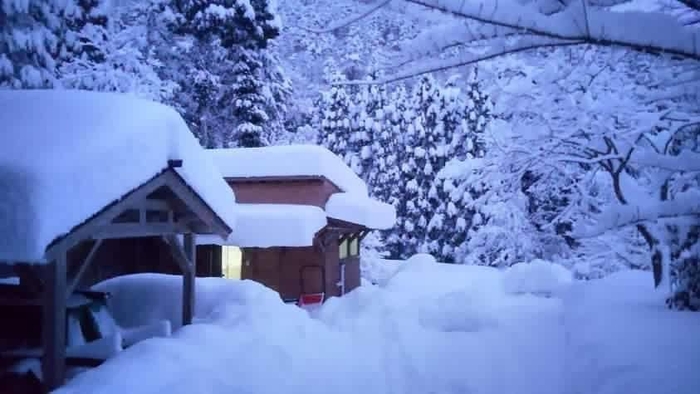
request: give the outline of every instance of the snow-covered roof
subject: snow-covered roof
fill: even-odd
[[[388,229],[394,226],[396,219],[396,211],[393,205],[381,202],[370,198],[365,195],[350,193],[334,193],[329,199],[325,207],[325,212],[328,217],[362,225],[371,229]]]
[[[313,145],[288,145],[257,148],[247,148],[213,149],[208,151],[224,176],[228,178],[288,177],[309,176],[325,177],[343,191],[367,195],[367,188],[365,183],[344,163],[342,159],[324,147]]]
[[[144,183],[167,168],[169,160],[183,160],[183,165],[175,170],[227,225],[233,229],[235,214],[233,193],[177,112],[167,106],[126,95],[80,91],[0,91],[0,219],[0,261],[42,261],[46,247],[57,238],[67,233],[113,202]]]
[[[320,208],[315,206],[284,204],[236,204],[236,210],[237,214],[236,219],[237,228],[225,241],[216,236],[202,236],[197,238],[199,244],[235,245],[241,247],[299,247],[312,246],[315,234],[327,225],[326,213]]]

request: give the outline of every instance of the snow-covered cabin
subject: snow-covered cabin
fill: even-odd
[[[359,252],[361,239],[372,229],[388,229],[395,225],[396,215],[394,206],[369,198],[366,184],[337,156],[323,147],[312,145],[294,145],[257,148],[220,149],[207,151],[236,195],[237,224],[239,229],[223,242],[217,239],[202,237],[198,249],[200,274],[235,278],[252,279],[278,291],[283,299],[296,302],[301,295],[323,293],[324,297],[339,296],[359,286],[360,282]]]
[[[77,289],[107,278],[133,272],[154,271],[146,255],[138,258],[139,250],[152,250],[155,243],[166,250],[174,273],[183,274],[183,324],[191,322],[194,302],[194,271],[195,235],[203,234],[226,238],[232,232],[235,216],[233,192],[179,115],[170,107],[124,95],[76,91],[0,91],[0,280],[0,305],[36,305],[41,311],[39,342],[44,382],[49,390],[62,383],[65,375],[66,355],[66,299]],[[14,343],[0,342],[2,356],[22,357]],[[11,324],[7,316],[0,316],[1,324]]]

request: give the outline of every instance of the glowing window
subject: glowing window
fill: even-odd
[[[340,242],[339,251],[339,255],[340,259],[343,259],[347,257],[348,255],[348,242],[349,241],[345,240],[341,243]]]
[[[231,246],[222,246],[222,266],[223,276],[228,279],[241,279],[242,256],[242,252],[239,247]]]
[[[357,238],[353,238],[349,245],[349,256],[358,256],[359,254],[359,241]]]

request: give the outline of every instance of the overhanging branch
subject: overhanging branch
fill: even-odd
[[[334,84],[339,86],[346,85],[372,85],[396,82],[412,78],[421,75],[473,64],[506,55],[518,53],[540,48],[546,48],[572,46],[580,45],[586,43],[581,41],[544,40],[540,42],[529,43],[524,45],[507,48],[499,48],[483,54],[479,54],[468,57],[464,57],[450,61],[441,61],[436,65],[432,66],[428,65],[405,73],[400,73],[389,78],[379,80],[341,82]]]
[[[464,0],[459,7],[452,2],[443,0],[404,0],[411,3],[483,23],[519,30],[525,33],[561,40],[573,40],[598,45],[626,47],[637,51],[667,54],[689,59],[700,60],[700,52],[697,41],[698,37],[697,32],[686,32],[678,23],[674,26],[679,32],[683,31],[688,37],[680,37],[671,44],[665,45],[658,42],[641,43],[635,35],[631,34],[629,39],[613,36],[610,31],[606,31],[605,26],[618,26],[631,20],[633,14],[614,13],[609,11],[591,10],[585,15],[586,23],[607,19],[608,25],[600,25],[595,28],[591,27],[590,32],[572,29],[560,28],[567,22],[574,22],[565,18],[573,16],[569,13],[561,13],[548,17],[536,14],[531,18],[525,18],[521,15],[516,18],[514,14],[518,11],[535,12],[524,7],[520,10],[511,9],[511,6],[518,6],[517,3],[499,5],[508,8],[507,13],[500,13],[497,4]],[[700,0],[683,0],[694,4]],[[681,45],[682,40],[688,38],[688,43]],[[488,8],[493,11],[488,13],[484,8]],[[621,20],[613,21],[614,17]],[[665,17],[660,14],[659,18]]]

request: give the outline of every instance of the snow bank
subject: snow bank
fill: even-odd
[[[325,210],[328,217],[359,224],[371,229],[379,229],[383,230],[392,228],[395,224],[396,220],[396,211],[393,205],[387,204],[370,198],[364,195],[349,193],[335,193],[330,197],[325,206]]]
[[[362,278],[368,282],[367,285],[375,284],[384,285],[395,273],[404,262],[404,260],[392,260],[367,256],[363,253],[360,257],[360,261]]]
[[[509,297],[503,292],[498,269],[440,264],[428,255],[417,255],[404,264],[386,285],[359,287],[341,298],[332,298],[310,317],[306,311],[283,303],[275,292],[253,282],[210,278],[197,280],[196,324],[180,329],[170,338],[155,338],[138,343],[109,360],[102,366],[79,375],[56,393],[62,394],[161,393],[177,394],[235,392],[266,394],[279,391],[281,386],[289,394],[355,394],[359,392],[421,394],[428,392],[452,394],[475,392],[492,393],[561,394],[559,344],[560,335],[550,330],[559,327],[557,301],[532,297]],[[108,281],[100,285],[114,292],[117,320],[124,324],[140,325],[166,317],[179,321],[179,277],[142,274]],[[170,313],[156,313],[145,305],[163,305]]]
[[[168,167],[168,160],[183,160],[183,166],[175,169],[184,179],[223,220],[233,229],[235,215],[232,192],[177,112],[167,106],[125,95],[79,91],[0,91],[0,123],[4,129],[0,136],[0,261],[42,261],[46,247],[55,239],[69,232],[106,206],[147,181]]]
[[[526,293],[551,295],[560,291],[567,285],[571,284],[573,277],[572,273],[563,266],[539,259],[535,259],[529,263],[518,263],[508,268],[504,273],[503,280],[505,291],[512,294]]]
[[[182,276],[176,275],[152,274],[148,273],[128,275],[113,278],[95,285],[92,289],[111,293],[108,303],[109,308],[117,323],[124,328],[129,328],[155,324],[164,320],[170,321],[173,331],[181,327],[182,311]],[[218,278],[196,278],[195,291],[195,320],[205,320],[212,314],[224,303],[247,304],[252,304],[256,302],[273,302],[279,300],[279,295],[260,284],[248,280],[238,281],[222,280]]]
[[[349,325],[348,318],[354,316],[372,316],[377,319],[386,314],[395,315],[398,319],[411,321],[424,329],[435,331],[474,331],[478,327],[491,326],[493,321],[489,314],[502,305],[504,294],[499,271],[490,267],[468,266],[437,263],[433,257],[427,254],[417,254],[397,266],[392,276],[379,286],[365,286],[352,291],[341,300],[329,299],[318,314],[319,318],[336,327]]]
[[[150,339],[126,349],[100,367],[77,376],[57,393],[62,394],[105,394],[120,393],[153,394],[229,393],[268,394],[283,390],[290,394],[352,394],[499,393],[544,394],[580,393],[599,394],[637,393],[652,394],[687,394],[699,392],[700,341],[696,340],[699,314],[673,312],[663,309],[663,294],[652,291],[651,280],[647,272],[622,272],[602,280],[572,283],[560,299],[507,294],[503,271],[487,267],[439,264],[429,255],[418,255],[403,264],[384,286],[361,286],[341,298],[330,298],[311,318],[305,310],[284,304],[276,293],[256,283],[215,278],[197,279],[196,324],[180,329],[172,337]],[[140,312],[147,304],[180,305],[175,286],[181,284],[180,278],[161,275],[139,275],[107,281],[101,285],[116,290],[114,302],[121,305],[118,320],[130,320],[135,326],[163,316]]]
[[[216,164],[225,178],[236,178],[314,176],[321,176],[326,178],[344,191],[366,196],[368,192],[365,183],[344,163],[342,159],[323,147],[315,145],[288,145],[253,148],[214,149],[207,151]]]
[[[362,342],[379,349],[385,364],[381,373],[393,382],[392,392],[411,393],[427,392],[444,393],[562,393],[564,377],[562,364],[564,339],[559,320],[561,300],[524,296],[513,297],[505,294],[502,283],[502,272],[494,268],[436,263],[430,255],[417,255],[400,265],[396,272],[383,286],[366,286],[357,288],[340,299],[330,298],[317,314],[317,318],[331,327],[357,339],[358,353]],[[368,352],[359,356],[365,358],[377,353]]]
[[[327,222],[326,214],[322,209],[315,206],[284,204],[236,204],[236,216],[237,230],[231,233],[226,241],[216,236],[206,236],[198,237],[198,244],[221,244],[234,245],[242,247],[301,247],[313,245],[313,241],[316,233],[326,226]]]
[[[654,290],[650,272],[634,271],[621,271],[603,279],[586,282],[576,282],[565,299],[564,320],[568,331],[569,343],[567,349],[570,383],[575,392],[594,394],[640,393],[651,394],[688,394],[700,392],[700,376],[697,372],[700,365],[700,340],[698,336],[700,317],[698,313],[670,311],[664,307],[665,290]]]
[[[79,375],[55,392],[63,394],[87,393],[92,394],[130,393],[138,394],[247,393],[274,393],[282,387],[287,393],[324,394],[329,391],[348,394],[360,392],[384,393],[390,390],[385,378],[379,374],[378,354],[374,354],[369,361],[364,359],[362,351],[357,352],[358,344],[340,333],[328,329],[323,323],[309,318],[307,312],[294,306],[284,304],[276,293],[259,284],[248,281],[233,281],[217,278],[197,279],[197,323],[183,328],[168,338],[155,338],[141,342],[122,352],[99,367]],[[119,320],[140,324],[160,316],[154,316],[152,311],[142,312],[146,304],[166,306],[179,303],[178,297],[163,297],[175,293],[174,286],[182,280],[162,275],[137,275],[106,282],[103,286],[116,291],[114,303],[120,306]]]

